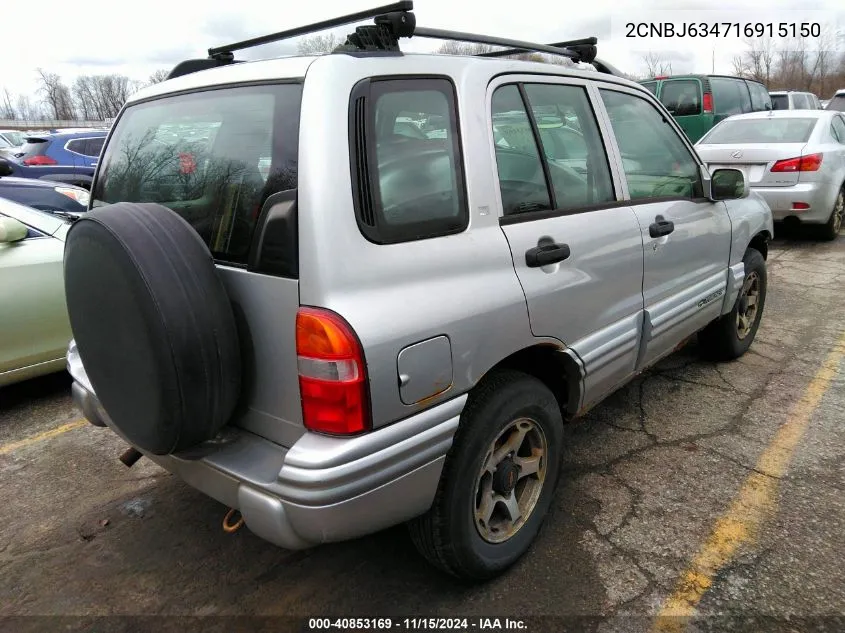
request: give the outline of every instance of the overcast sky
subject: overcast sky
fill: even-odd
[[[77,3],[55,0],[5,2],[3,9],[3,56],[0,85],[16,93],[37,93],[37,67],[60,74],[69,85],[77,75],[118,73],[142,80],[158,69],[169,69],[182,59],[206,56],[206,48],[384,4],[389,0],[146,0],[135,2],[88,0]],[[664,10],[709,11],[708,16],[731,17],[729,12],[740,8],[762,22],[794,17],[784,12],[800,6],[793,0],[607,0],[580,2],[553,0],[484,1],[476,0],[415,0],[417,25],[474,32],[541,42],[596,35],[599,39],[599,56],[626,72],[643,72],[642,54],[655,46],[619,36],[619,17],[643,15],[643,9]],[[732,57],[743,50],[743,43],[733,40],[708,38],[660,43],[661,53],[672,60],[674,72],[710,72],[715,62],[715,72],[730,73]],[[840,0],[811,0],[800,5],[802,10],[818,11],[830,28],[839,30],[838,50],[845,44],[845,3]],[[238,54],[239,59],[257,59],[295,50],[295,43],[285,46],[269,45]],[[425,51],[434,49],[440,42],[418,39],[402,45],[405,50]]]

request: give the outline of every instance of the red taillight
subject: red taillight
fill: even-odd
[[[666,79],[669,77],[667,76],[656,76],[652,79],[657,80],[661,80]]]
[[[38,166],[57,165],[58,161],[48,156],[44,155],[37,155],[26,158],[22,161],[24,165],[31,166]]]
[[[370,426],[368,406],[366,371],[362,350],[356,335],[348,323],[338,315],[328,310],[301,306],[296,317],[296,341],[299,379],[304,425],[311,430],[324,433],[348,435],[368,430]]]
[[[703,93],[703,113],[713,113],[713,106],[712,93]]]
[[[771,168],[771,172],[807,172],[818,171],[822,163],[823,154],[819,153],[799,157],[777,161]]]
[[[803,202],[793,202],[792,205],[792,209],[795,210],[806,210],[810,208],[810,204]]]

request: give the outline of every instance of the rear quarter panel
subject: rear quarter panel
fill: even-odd
[[[470,225],[461,234],[380,246],[365,239],[357,226],[352,201],[348,130],[349,94],[357,81],[374,75],[449,75],[447,59],[443,59],[443,72],[433,72],[431,58],[380,58],[377,67],[337,55],[331,61],[319,59],[311,65],[303,92],[299,166],[300,304],[326,307],[339,313],[353,326],[364,347],[368,371],[374,427],[383,426],[467,391],[497,362],[516,351],[540,341],[531,335],[525,299],[517,278],[507,240],[498,223],[496,168],[492,161],[485,109],[468,104],[484,104],[488,77],[457,72],[451,76],[457,92]],[[442,393],[410,405],[401,401],[396,360],[402,350],[412,344],[439,336],[447,337],[451,349],[452,383]],[[472,150],[472,160],[465,159]]]

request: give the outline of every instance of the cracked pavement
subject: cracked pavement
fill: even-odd
[[[750,352],[736,362],[716,364],[699,359],[694,341],[633,381],[566,429],[561,482],[549,517],[530,553],[504,576],[481,586],[467,586],[436,573],[416,554],[402,526],[361,539],[300,552],[285,551],[260,540],[245,529],[228,536],[220,527],[226,509],[145,460],[128,470],[116,459],[125,445],[110,431],[85,426],[0,455],[4,519],[0,527],[0,615],[146,615],[446,616],[563,616],[531,622],[529,630],[618,632],[649,631],[656,613],[789,414],[845,326],[845,237],[831,243],[778,238],[769,253],[769,289],[762,325]],[[787,616],[793,618],[792,630],[842,630],[845,624],[845,369],[841,367],[820,403],[785,475],[778,480],[777,500],[756,536],[716,575],[698,607],[700,617],[689,623],[689,631],[748,630],[747,617],[772,618],[763,629],[774,632]],[[67,377],[59,375],[4,390],[0,395],[0,444],[7,445],[79,418],[69,398]]]

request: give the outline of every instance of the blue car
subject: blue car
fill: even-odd
[[[9,161],[12,166],[14,176],[25,178],[42,179],[90,188],[97,162],[107,134],[107,130],[84,130],[86,131],[59,132],[27,137],[20,151]]]

